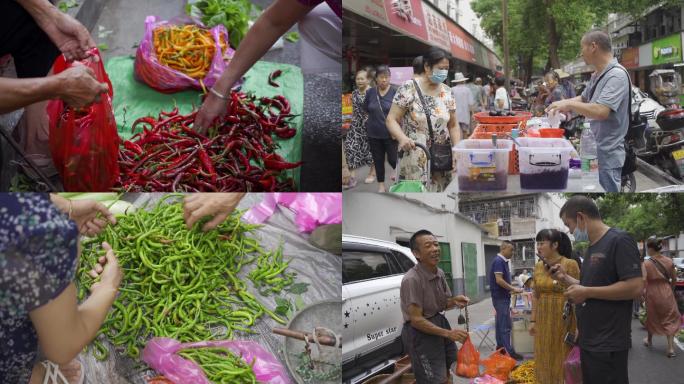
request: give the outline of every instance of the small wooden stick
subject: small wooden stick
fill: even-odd
[[[273,333],[293,338],[304,341],[306,337],[310,343],[314,343],[314,339],[311,333],[294,330],[289,329],[280,327],[274,327],[272,330]],[[318,338],[320,344],[328,346],[335,346],[335,339],[336,338],[324,335],[320,335]],[[342,345],[340,336],[340,343],[339,347],[341,348]]]

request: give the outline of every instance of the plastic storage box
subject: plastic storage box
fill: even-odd
[[[567,188],[568,174],[570,155],[574,148],[570,142],[564,139],[558,138],[519,138],[518,142],[520,178],[520,184],[522,189],[544,190],[562,190]]]
[[[459,191],[489,191],[506,190],[508,178],[508,167],[509,153],[513,144],[511,140],[498,139],[495,148],[492,140],[482,139],[467,139],[461,141],[453,148],[456,153],[457,159],[457,172]]]

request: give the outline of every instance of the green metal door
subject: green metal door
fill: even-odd
[[[478,292],[477,269],[477,251],[475,243],[468,243],[462,242],[461,245],[462,262],[464,266],[465,272],[464,278],[466,295],[469,297],[476,297]]]
[[[440,261],[438,267],[442,269],[446,276],[447,282],[449,286],[452,293],[454,294],[453,285],[452,262],[449,243],[440,243]]]

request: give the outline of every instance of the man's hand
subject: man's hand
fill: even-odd
[[[188,228],[191,229],[195,223],[204,217],[210,216],[213,218],[202,227],[203,231],[211,230],[221,224],[233,211],[243,197],[245,193],[195,193],[184,198],[184,219]]]
[[[561,100],[554,102],[546,108],[545,112],[549,114],[557,112],[567,112],[571,111],[571,107],[574,102],[574,100],[568,99],[564,99],[566,100]]]
[[[565,290],[564,295],[572,304],[581,304],[585,302],[588,298],[588,288],[578,284],[573,284],[575,285],[571,285]]]
[[[520,288],[514,288],[511,292],[515,294],[520,294],[524,292],[524,290]]]
[[[456,342],[457,341],[463,344],[468,337],[468,333],[464,330],[454,329],[450,330],[446,330],[446,337],[452,341]]]
[[[87,51],[96,46],[89,32],[82,24],[72,17],[60,11],[55,8],[55,10],[49,19],[36,20],[41,28],[64,55],[67,61],[86,59],[89,55]]]
[[[452,297],[450,300],[452,305],[455,305],[461,308],[465,307],[469,302],[470,300],[467,296],[461,295],[457,295],[459,296]]]
[[[72,67],[54,76],[58,79],[59,84],[58,95],[66,104],[78,108],[88,105],[99,100],[100,94],[104,93],[108,91],[108,85],[105,83],[99,83],[95,78],[93,71],[89,68],[79,63],[75,63]]]

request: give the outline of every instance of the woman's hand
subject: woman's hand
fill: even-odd
[[[227,101],[220,98],[212,93],[209,93],[203,103],[197,114],[193,126],[194,130],[201,134],[205,134],[216,118],[223,117],[227,111]]]
[[[415,142],[411,139],[404,135],[401,135],[403,136],[399,138],[398,143],[400,149],[406,152],[408,152],[416,147]]]
[[[213,218],[203,226],[202,230],[205,231],[211,230],[219,225],[233,212],[235,208],[244,196],[244,193],[195,193],[184,198],[184,219],[189,230],[198,221],[204,217],[209,216]]]
[[[102,290],[117,291],[123,276],[122,268],[121,270],[117,259],[112,248],[107,242],[103,242],[102,245],[106,252],[105,256],[98,257],[98,262],[89,273],[92,278],[101,278],[91,286],[91,292],[95,293]]]
[[[106,227],[107,223],[116,224],[116,220],[113,214],[102,204],[93,200],[71,200],[71,209],[70,218],[75,221],[79,229],[79,233],[88,236],[94,236],[98,234]],[[97,217],[98,213],[102,215],[104,219]]]

